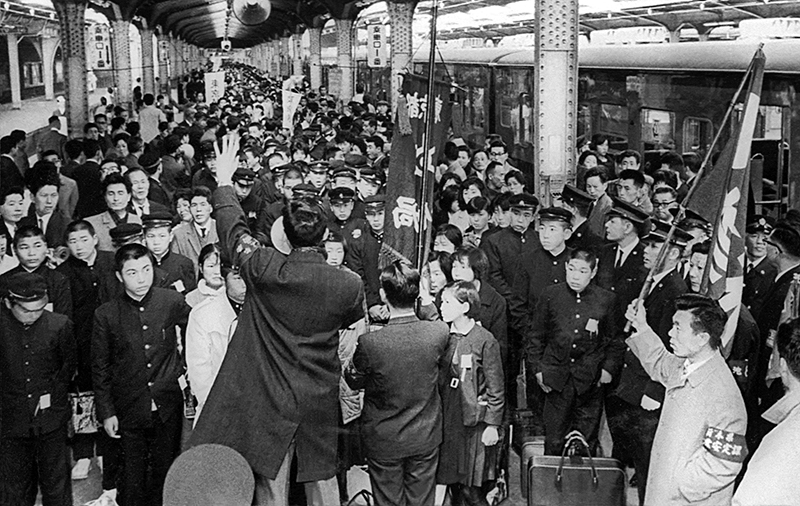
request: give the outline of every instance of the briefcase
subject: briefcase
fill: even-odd
[[[578,432],[573,432],[567,436],[562,456],[542,456],[532,455],[527,461],[523,459],[522,464],[527,470],[527,506],[626,506],[626,477],[623,466],[618,460],[610,458],[592,458],[586,439]],[[577,448],[586,455],[568,455],[568,450]]]
[[[97,419],[95,405],[95,397],[93,392],[85,392],[81,393],[69,393],[72,411],[71,426],[73,434],[91,434],[96,433],[101,425]]]

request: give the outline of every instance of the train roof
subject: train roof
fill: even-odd
[[[579,50],[579,66],[583,69],[597,68],[663,71],[745,71],[760,42],[753,40],[735,40],[733,41],[693,42],[630,45],[582,46]],[[451,63],[468,63],[510,66],[532,66],[534,62],[533,48],[479,48],[475,49],[442,49],[437,56],[437,61]],[[766,71],[778,73],[800,73],[800,40],[766,40],[763,47],[766,58]],[[427,48],[423,47],[414,53],[414,63],[424,63],[427,59]]]

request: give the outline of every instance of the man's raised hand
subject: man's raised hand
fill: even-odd
[[[217,141],[213,143],[215,152],[217,157],[217,177],[219,186],[232,186],[232,177],[238,166],[239,136],[238,132],[232,132],[222,137],[220,142],[222,146],[220,151]]]

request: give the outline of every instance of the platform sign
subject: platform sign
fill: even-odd
[[[368,45],[368,66],[374,68],[382,68],[387,66],[387,53],[385,29],[384,25],[367,25]]]
[[[226,83],[225,82],[225,71],[219,72],[211,72],[205,74],[205,94],[206,102],[210,103],[218,101],[224,95]]]

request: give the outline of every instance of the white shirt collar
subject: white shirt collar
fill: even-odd
[[[690,362],[689,359],[684,360],[683,377],[687,377],[693,372],[697,370],[712,358],[713,358],[713,355],[699,362]]]
[[[674,266],[669,269],[658,274],[655,274],[652,279],[652,283],[650,287],[650,294],[659,283],[677,267]]]
[[[626,260],[635,247],[639,244],[639,238],[636,236],[635,240],[625,247],[618,245],[617,248],[620,253],[621,257],[620,261],[620,265],[624,264]],[[616,256],[615,261],[616,263]]]

